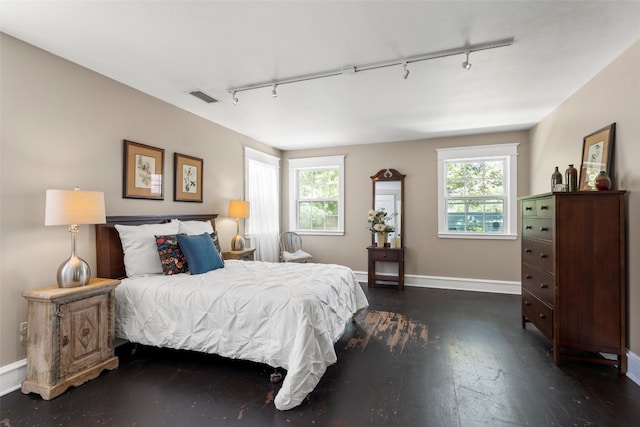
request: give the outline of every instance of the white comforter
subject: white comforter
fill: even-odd
[[[278,410],[287,410],[299,405],[316,386],[328,366],[337,361],[334,344],[343,333],[346,325],[357,311],[368,306],[368,301],[350,268],[337,265],[254,262],[227,260],[224,268],[199,275],[153,276],[124,279],[116,289],[116,336],[141,344],[214,353],[225,357],[249,360],[283,368],[288,372],[274,401]]]

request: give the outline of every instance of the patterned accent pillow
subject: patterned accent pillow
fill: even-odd
[[[222,253],[220,244],[219,239],[217,233],[217,231],[213,231],[215,232],[209,234],[212,239],[217,250],[220,254]]]
[[[160,257],[161,264],[164,275],[170,275],[182,273],[186,273],[188,270],[188,266],[185,255],[179,247],[177,235],[159,235],[155,236],[158,253]]]
[[[213,231],[215,232],[209,234],[209,235],[213,241],[215,247],[219,255],[223,265],[224,267],[224,258],[223,258],[220,244],[219,239],[217,233],[217,231]]]

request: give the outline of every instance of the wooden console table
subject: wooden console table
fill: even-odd
[[[373,287],[378,281],[383,282],[396,282],[399,290],[404,290],[404,248],[389,248],[387,247],[381,248],[374,246],[367,247],[368,253],[368,287]],[[376,274],[376,262],[394,262],[398,264],[398,271],[397,275],[381,274]]]

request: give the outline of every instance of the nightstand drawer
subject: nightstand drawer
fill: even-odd
[[[400,259],[400,251],[393,249],[381,248],[379,249],[372,249],[370,252],[370,256],[373,261],[398,262]]]
[[[238,251],[231,251],[223,252],[222,255],[224,260],[234,260],[250,261],[254,261],[254,255],[256,248],[248,248]]]

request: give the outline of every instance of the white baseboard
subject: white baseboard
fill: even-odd
[[[640,357],[632,352],[627,350],[627,376],[634,382],[640,386]]]
[[[26,377],[26,358],[0,368],[0,396],[3,396],[20,388],[22,383]]]
[[[405,275],[404,285],[410,287],[418,287],[469,291],[512,294],[521,295],[521,286],[520,282],[512,281],[504,281],[480,279],[473,279],[416,275]],[[367,283],[367,272],[359,271],[355,273],[359,282],[363,283]]]

